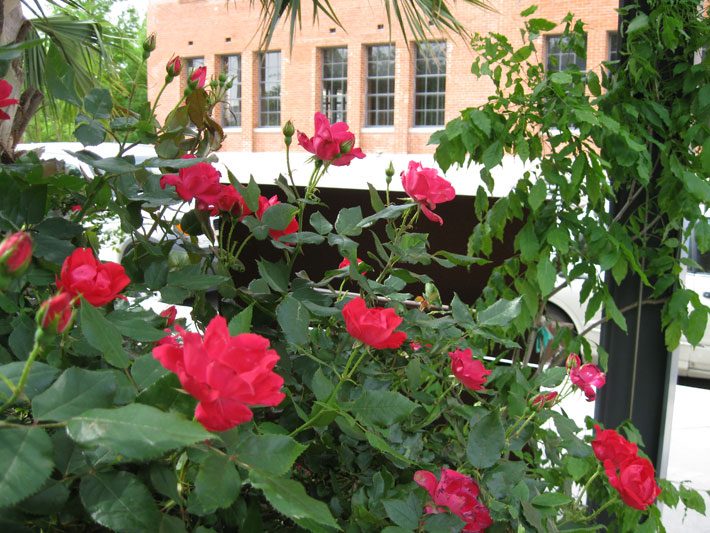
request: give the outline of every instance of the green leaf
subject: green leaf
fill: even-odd
[[[277,320],[288,341],[293,344],[302,345],[309,340],[308,327],[310,319],[310,314],[306,307],[299,301],[289,294],[278,306],[276,310],[276,314]]]
[[[229,281],[229,277],[216,275],[209,275],[202,272],[199,265],[192,265],[179,270],[173,271],[168,274],[168,284],[190,290],[197,291],[213,289],[225,282]]]
[[[549,78],[552,83],[559,85],[567,85],[571,84],[573,80],[571,75],[567,72],[563,71],[557,71],[552,73]]]
[[[613,298],[608,296],[605,300],[605,314],[613,320],[613,321],[622,331],[627,332],[627,324],[625,318],[618,308]]]
[[[481,163],[484,165],[486,169],[490,170],[500,164],[503,158],[503,147],[501,141],[495,141],[488,146],[481,156]]]
[[[649,22],[648,17],[645,13],[641,13],[635,17],[628,26],[627,33],[630,34],[648,27]]]
[[[290,234],[284,235],[280,237],[279,241],[283,243],[302,244],[321,244],[326,239],[321,235],[313,232],[309,232],[297,232]]]
[[[237,444],[230,448],[230,452],[237,456],[238,461],[262,472],[278,476],[285,475],[291,468],[296,459],[308,448],[288,436],[273,434],[256,435],[249,433],[240,436]]]
[[[135,383],[141,390],[149,387],[161,378],[169,373],[150,352],[136,359],[131,367],[131,375]]]
[[[680,489],[680,497],[683,504],[689,509],[696,511],[705,516],[706,509],[706,505],[702,495],[698,491],[688,488],[681,484]]]
[[[260,189],[253,176],[250,176],[249,182],[245,188],[238,189],[241,193],[246,203],[248,208],[253,212],[257,212],[259,207]]]
[[[340,531],[338,523],[333,517],[327,505],[309,496],[302,485],[296,481],[260,473],[253,469],[250,473],[250,482],[253,487],[263,492],[265,497],[278,512],[291,519],[303,528],[316,532],[327,531],[329,527]]]
[[[417,407],[417,404],[413,402],[398,392],[383,390],[375,390],[365,389],[359,398],[349,406],[349,410],[357,419],[366,424],[380,425],[386,427],[395,423],[400,422],[410,416]]]
[[[190,494],[188,502],[190,511],[192,511],[193,501],[195,499],[200,513],[195,513],[203,516],[214,513],[218,509],[227,508],[235,501],[240,491],[241,481],[235,465],[227,456],[211,454],[201,464],[195,480],[194,490]]]
[[[406,499],[392,500],[385,500],[382,502],[388,517],[397,525],[409,530],[417,530],[422,512],[422,507],[416,495],[410,492]]]
[[[557,25],[557,24],[549,20],[542,18],[533,18],[528,21],[531,32],[535,33],[546,32],[553,30]]]
[[[536,275],[542,296],[545,297],[551,293],[554,288],[556,277],[556,271],[555,267],[548,257],[546,255],[538,262]]]
[[[98,121],[93,120],[87,123],[81,124],[72,132],[74,136],[84,147],[97,146],[104,142],[106,136],[106,132],[103,127]]]
[[[494,326],[505,326],[509,324],[520,314],[522,308],[521,301],[521,296],[513,300],[500,300],[483,310],[478,314],[479,326],[491,327]]]
[[[530,190],[528,197],[528,203],[535,212],[541,206],[545,199],[547,194],[546,182],[542,179],[538,179],[533,185]]]
[[[79,444],[92,447],[101,446],[131,459],[145,460],[157,457],[170,450],[213,438],[212,434],[208,432],[198,423],[186,420],[174,412],[166,413],[148,405],[132,404],[115,409],[94,409],[86,412],[82,415],[69,420],[67,430],[70,437]]]
[[[258,271],[261,276],[273,290],[282,293],[284,293],[288,291],[290,269],[286,263],[282,261],[276,262],[271,262],[263,260],[258,260],[257,263],[258,267]]]
[[[335,228],[338,234],[348,236],[356,236],[362,234],[362,227],[358,225],[363,219],[362,211],[360,206],[349,208],[344,208],[340,210],[335,223]]]
[[[102,353],[105,360],[110,364],[118,368],[127,368],[130,364],[130,360],[122,346],[123,340],[117,329],[94,307],[82,299],[80,310],[80,321],[82,331],[88,343]]]
[[[572,502],[572,498],[564,494],[551,492],[547,492],[537,495],[531,499],[531,503],[536,506],[541,507],[560,507],[568,504]]]
[[[0,508],[7,507],[14,504],[35,493],[41,488],[51,473],[54,466],[52,455],[52,443],[48,435],[43,429],[35,427],[24,427],[22,428],[4,429],[0,431]]]
[[[71,367],[65,371],[49,389],[34,398],[32,402],[33,417],[37,420],[50,420],[63,421],[73,417],[93,408],[112,406],[117,387],[115,377],[112,371],[93,371],[75,367]]]
[[[704,203],[710,202],[710,185],[707,180],[700,177],[695,173],[688,171],[682,173],[682,179],[689,192],[700,201]]]
[[[533,14],[537,11],[538,7],[537,5],[531,5],[520,13],[520,17],[524,18],[529,16]]]
[[[598,75],[592,70],[588,70],[586,74],[587,84],[590,92],[593,96],[597,97],[601,95],[601,88]]]
[[[472,423],[469,432],[466,453],[468,459],[472,466],[476,468],[488,468],[494,465],[500,458],[505,445],[505,433],[498,412],[488,412],[475,423]]]
[[[79,494],[84,508],[97,523],[115,531],[156,531],[160,519],[160,513],[149,491],[141,481],[133,474],[123,471],[110,471],[82,477]]]
[[[470,309],[467,305],[462,302],[456,293],[455,293],[451,303],[452,316],[457,323],[462,326],[469,326],[474,324]]]
[[[155,342],[163,338],[167,335],[162,329],[158,329],[152,326],[149,321],[154,315],[148,313],[123,311],[114,311],[106,317],[108,321],[112,323],[121,334],[127,337],[140,342]]]
[[[685,330],[685,334],[689,343],[694,346],[698,345],[702,339],[705,333],[708,320],[708,312],[702,308],[700,309],[694,309],[689,315],[688,327]]]
[[[377,212],[383,210],[385,206],[378,192],[371,183],[368,182],[368,187],[370,198],[371,204],[374,211]]]
[[[310,224],[319,234],[324,235],[328,234],[333,228],[332,224],[330,224],[324,216],[319,212],[314,212],[310,217]]]
[[[439,513],[427,516],[424,522],[424,531],[427,533],[455,533],[461,531],[465,524],[465,523],[462,519],[455,515],[450,513]]]
[[[230,335],[235,336],[242,333],[246,333],[250,332],[251,328],[253,313],[253,303],[241,311],[230,320],[228,327]]]
[[[284,230],[292,221],[297,211],[297,208],[287,203],[279,203],[268,208],[263,214],[261,220],[269,229],[276,230]]]
[[[84,109],[92,118],[105,119],[111,118],[110,117],[113,106],[111,94],[109,90],[104,88],[93,88],[86,96],[84,99]]]
[[[361,228],[367,228],[375,222],[382,219],[392,219],[397,217],[404,211],[417,205],[416,203],[408,203],[404,204],[387,206],[382,210],[374,214],[364,218],[356,225]]]
[[[23,392],[30,399],[48,388],[54,381],[60,370],[41,362],[34,362],[31,367]],[[22,361],[16,361],[0,366],[0,373],[9,379],[15,385],[18,383],[26,363]],[[10,397],[11,393],[5,382],[0,380],[0,397],[6,399]]]

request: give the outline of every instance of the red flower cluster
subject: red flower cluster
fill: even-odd
[[[637,445],[630,442],[614,430],[601,430],[597,424],[595,427],[596,435],[591,444],[596,457],[603,465],[610,483],[619,493],[624,503],[636,509],[645,510],[653,503],[661,491],[655,480],[655,473],[653,465],[647,458],[639,457]]]
[[[314,136],[310,138],[302,132],[298,131],[298,141],[301,146],[320,160],[338,166],[346,166],[355,158],[364,158],[365,155],[360,148],[354,147],[355,139],[354,134],[348,131],[348,125],[343,122],[337,122],[331,125],[328,119],[324,114],[317,112],[314,117],[315,129]]]
[[[23,231],[10,234],[0,242],[0,277],[4,274],[13,277],[18,277],[28,268],[32,258],[32,240],[29,234]]]
[[[429,220],[443,224],[443,219],[432,211],[437,204],[447,202],[453,200],[456,195],[455,191],[449,182],[439,175],[436,169],[423,167],[421,164],[411,160],[407,172],[401,172],[402,183],[405,191],[413,200],[419,203],[422,211]]]
[[[596,390],[602,387],[605,383],[605,374],[594,364],[582,364],[578,355],[574,354],[570,354],[567,360],[566,365],[569,370],[569,374],[571,382],[583,391],[588,401],[594,401],[596,397]]]
[[[5,80],[0,80],[0,107],[6,107],[12,105],[18,104],[20,101],[14,98],[9,98],[12,92],[13,87],[10,83]],[[8,120],[11,118],[9,114],[0,108],[0,120]]]
[[[77,248],[63,263],[60,276],[57,285],[60,290],[74,296],[83,296],[86,301],[92,305],[97,307],[105,305],[117,298],[122,290],[130,283],[130,279],[126,274],[123,266],[113,262],[100,262],[95,256],[92,250],[88,248]]]
[[[261,220],[265,212],[270,208],[281,203],[276,195],[269,198],[262,196],[259,197],[259,206],[256,215],[257,219]],[[294,217],[289,223],[286,228],[282,230],[270,229],[269,233],[272,238],[276,240],[283,236],[297,232],[299,228],[297,219]]]
[[[285,380],[272,370],[279,359],[277,352],[269,347],[269,340],[257,334],[246,333],[231,337],[224,317],[216,316],[206,328],[204,337],[177,327],[177,335],[163,338],[153,350],[153,355],[163,366],[177,375],[184,389],[199,401],[195,413],[196,419],[209,431],[225,431],[239,424],[250,421],[253,417],[251,406],[276,406],[286,397],[280,390]]]
[[[489,374],[492,372],[486,369],[481,361],[473,358],[472,349],[468,348],[464,350],[456,350],[448,354],[451,359],[451,371],[458,380],[468,388],[472,390],[482,390]]]
[[[394,331],[404,320],[397,315],[394,309],[377,307],[367,308],[365,301],[362,297],[355,297],[342,308],[342,313],[348,333],[353,337],[376,349],[399,348],[407,338],[406,332]]]
[[[434,514],[449,511],[463,520],[466,524],[462,531],[467,532],[479,532],[483,531],[492,524],[491,516],[486,506],[478,499],[480,492],[478,485],[473,479],[454,470],[443,468],[441,472],[441,476],[438,481],[433,473],[423,470],[417,471],[414,475],[414,481],[430,494],[433,504],[425,506],[425,513]]]

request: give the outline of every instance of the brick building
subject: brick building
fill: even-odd
[[[311,2],[304,1],[303,25],[290,50],[288,25],[280,25],[267,51],[259,51],[259,10],[248,0],[149,0],[148,31],[158,34],[157,48],[148,64],[149,96],[154,100],[165,75],[164,65],[174,54],[182,57],[190,67],[206,64],[209,75],[224,72],[236,78],[227,102],[216,112],[228,135],[222,150],[241,152],[282,150],[281,124],[290,118],[299,130],[312,131],[313,113],[323,111],[333,120],[346,120],[365,152],[427,153],[433,150],[426,145],[430,135],[464,108],[483,103],[492,91],[485,79],[477,80],[469,71],[474,56],[467,42],[454,35],[441,35],[423,44],[404,40],[397,25],[390,31],[383,1],[333,0],[332,4],[345,29],[323,16],[312,26]],[[534,16],[559,21],[570,11],[587,24],[587,60],[560,51],[556,31],[538,38],[537,49],[550,69],[561,68],[572,61],[584,69],[596,69],[615,54],[618,0],[537,0],[538,10]],[[533,1],[492,0],[495,11],[488,11],[459,2],[454,4],[454,15],[471,33],[501,32],[517,43],[522,22],[519,13]],[[163,116],[180,98],[185,81],[183,77],[182,86],[174,82],[163,95],[158,113]]]

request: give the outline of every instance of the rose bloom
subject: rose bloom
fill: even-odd
[[[556,399],[558,395],[558,391],[550,391],[545,393],[542,393],[534,397],[532,401],[532,405],[540,409],[554,405]]]
[[[44,331],[55,334],[61,334],[70,328],[74,316],[73,297],[69,294],[65,292],[64,291],[43,302],[40,307],[37,316],[37,322]]]
[[[32,240],[29,234],[23,231],[19,231],[9,235],[0,242],[0,272],[4,272],[13,276],[18,276],[24,272],[31,262],[32,258]]]
[[[660,487],[656,484],[654,467],[648,459],[640,457],[629,457],[615,469],[609,460],[605,465],[605,470],[611,484],[619,493],[622,501],[629,506],[642,511],[647,509],[655,500],[661,491]]]
[[[177,193],[184,201],[190,201],[195,197],[198,202],[198,207],[206,209],[216,204],[219,199],[222,192],[222,187],[219,182],[220,178],[220,173],[209,163],[202,162],[189,167],[180,169],[178,174],[163,175],[160,180],[160,185],[163,190],[168,185],[174,185]],[[193,159],[194,155],[185,155],[182,159]]]
[[[350,266],[350,262],[348,258],[344,258],[340,263],[338,267],[340,269],[346,268]],[[357,263],[358,265],[363,262],[363,260],[359,258],[357,258]]]
[[[616,431],[612,429],[601,430],[600,425],[595,425],[596,434],[594,439],[591,444],[595,455],[599,461],[606,465],[608,460],[615,468],[628,459],[636,457],[638,453],[638,448],[636,444],[629,441],[622,436]]]
[[[423,470],[417,471],[414,475],[414,481],[428,492],[434,504],[425,506],[425,514],[434,514],[449,511],[463,520],[466,524],[462,531],[467,532],[482,532],[493,523],[489,512],[485,505],[478,499],[480,492],[479,486],[473,479],[454,470],[443,468],[441,472],[441,476],[438,481],[434,474]]]
[[[487,377],[492,372],[486,369],[481,361],[473,358],[472,349],[468,348],[464,350],[456,350],[448,354],[451,359],[451,371],[458,380],[468,388],[472,390],[483,390]]]
[[[6,107],[20,103],[19,100],[13,98],[9,98],[12,92],[13,87],[10,83],[5,80],[0,80],[0,107]],[[0,108],[0,120],[8,120],[11,118],[9,114]]]
[[[348,125],[343,122],[337,122],[331,125],[327,117],[319,111],[314,115],[315,131],[314,136],[310,138],[302,132],[298,132],[298,142],[304,149],[313,154],[321,161],[330,163],[336,166],[346,166],[355,158],[364,158],[365,155],[360,148],[354,147],[355,139],[354,134],[348,131]]]
[[[259,207],[256,213],[256,217],[261,220],[265,212],[271,207],[281,203],[276,195],[275,195],[267,199],[264,195],[259,197]],[[270,229],[269,234],[273,239],[277,240],[284,235],[291,234],[297,232],[299,228],[297,219],[294,217],[290,222],[286,228],[282,230]]]
[[[353,337],[376,349],[399,348],[407,338],[406,332],[394,331],[402,322],[402,318],[397,315],[394,309],[377,307],[367,308],[365,300],[359,296],[349,301],[342,309],[342,313],[348,333]]]
[[[453,200],[456,194],[454,189],[449,182],[439,175],[436,169],[423,167],[421,164],[411,160],[407,172],[401,172],[402,183],[405,191],[413,200],[419,203],[422,211],[429,220],[443,224],[443,219],[432,211],[437,204],[447,202]]]
[[[183,388],[199,402],[195,411],[195,417],[208,431],[225,431],[239,424],[252,420],[253,414],[250,407],[259,406],[277,406],[286,396],[280,390],[284,382],[283,378],[273,371],[279,357],[276,351],[270,348],[268,339],[256,334],[246,333],[230,337],[226,320],[218,314],[207,326],[204,337],[196,333],[188,332],[178,326],[176,335],[163,338],[153,350],[153,356],[167,369],[177,374]]]
[[[247,206],[245,201],[241,194],[231,185],[221,185],[221,189],[219,197],[216,202],[214,212],[211,214],[216,215],[218,211],[221,211],[230,213],[237,217],[243,218],[245,216],[252,214]]]
[[[169,327],[174,324],[177,317],[177,310],[174,305],[167,308],[159,314],[160,316],[166,318],[166,326]]]
[[[594,401],[596,396],[595,388],[599,390],[605,383],[605,375],[595,364],[584,364],[580,366],[581,361],[578,355],[574,354],[570,354],[566,363],[572,383],[583,391],[588,401]]]
[[[92,250],[88,248],[77,248],[70,256],[66,258],[62,266],[60,278],[57,282],[58,288],[74,296],[80,295],[93,306],[102,306],[111,302],[119,296],[121,291],[131,282],[122,265],[111,262],[100,262],[95,256]]]
[[[206,81],[206,70],[207,72],[206,66],[200,66],[193,71],[190,76],[189,80],[197,84],[197,88],[204,88]]]

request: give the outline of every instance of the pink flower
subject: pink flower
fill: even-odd
[[[33,246],[32,239],[29,234],[23,231],[19,231],[9,235],[0,242],[0,274],[5,273],[12,277],[20,276],[28,267],[32,259],[32,250]]]
[[[605,375],[596,365],[590,364],[584,364],[580,366],[581,361],[578,355],[574,354],[570,354],[566,363],[572,383],[583,391],[588,401],[594,401],[596,396],[595,388],[599,390],[605,383]]]
[[[267,199],[264,195],[259,197],[259,207],[256,213],[256,216],[260,221],[266,211],[273,206],[281,203],[276,195],[275,195]],[[297,232],[299,228],[297,219],[294,217],[289,223],[286,228],[282,230],[270,229],[269,233],[272,238],[276,240],[283,236]]]
[[[483,531],[492,524],[491,516],[486,506],[479,500],[480,490],[478,485],[473,479],[454,470],[442,468],[440,480],[437,480],[433,473],[423,470],[417,471],[414,476],[414,481],[428,492],[434,504],[425,506],[425,514],[434,514],[449,511],[463,520],[467,524],[462,531],[467,532],[478,532]]]
[[[174,305],[167,308],[159,314],[166,319],[166,327],[169,327],[173,325],[177,317],[177,310]]]
[[[532,402],[532,406],[540,409],[554,405],[555,402],[558,395],[558,391],[551,391],[539,394],[533,398]]]
[[[13,98],[9,98],[12,92],[13,87],[10,83],[5,80],[0,80],[0,107],[6,107],[20,103],[19,100]],[[11,118],[9,114],[0,108],[0,120],[8,120]]]
[[[62,266],[60,278],[57,282],[57,287],[73,296],[81,295],[90,304],[97,307],[108,304],[120,296],[120,292],[130,283],[130,279],[126,274],[123,266],[113,262],[100,262],[95,256],[92,250],[88,248],[76,248],[70,256],[66,258]]]
[[[345,321],[347,331],[351,336],[376,349],[399,348],[407,338],[406,332],[394,331],[401,323],[403,319],[397,315],[394,309],[377,307],[367,308],[365,301],[362,297],[355,297],[342,308],[342,314]]]
[[[314,115],[315,131],[314,136],[309,138],[302,132],[298,131],[298,142],[304,149],[313,154],[318,159],[324,162],[328,162],[336,166],[346,166],[355,158],[364,158],[365,154],[358,148],[354,147],[355,139],[354,134],[348,131],[348,125],[343,122],[337,122],[331,125],[327,117],[319,111]]]
[[[239,424],[249,421],[254,417],[250,407],[259,406],[277,406],[286,396],[280,390],[284,382],[283,378],[273,371],[279,357],[276,351],[270,348],[268,339],[256,334],[246,333],[230,337],[225,318],[218,315],[207,326],[204,337],[196,333],[188,332],[177,326],[177,335],[163,338],[153,350],[153,355],[163,366],[177,375],[184,389],[199,401],[195,411],[196,419],[209,431],[225,431]]]
[[[443,224],[443,219],[432,211],[437,204],[447,202],[453,200],[456,194],[454,189],[449,182],[439,175],[436,169],[422,167],[421,163],[410,161],[407,172],[401,172],[402,181],[405,192],[414,200],[419,203],[422,211],[429,220]]]
[[[219,182],[220,178],[220,173],[209,163],[201,162],[189,167],[179,169],[178,175],[163,175],[160,180],[160,185],[163,190],[168,185],[174,185],[177,193],[184,201],[190,201],[194,198],[197,198],[198,208],[203,209],[209,209],[210,206],[214,206],[218,201],[222,192],[222,187]],[[185,155],[182,159],[192,159],[196,156],[190,155]]]
[[[455,377],[468,388],[472,390],[483,390],[487,377],[492,372],[486,369],[481,361],[477,359],[473,359],[472,349],[468,348],[464,350],[456,350],[448,354],[451,359],[451,370]]]
[[[206,66],[200,66],[193,71],[190,76],[189,81],[195,84],[197,88],[203,88],[206,82],[206,70],[207,72]]]
[[[182,69],[182,65],[180,57],[176,56],[170,59],[166,65],[166,71],[169,77],[173,78],[179,75]]]

